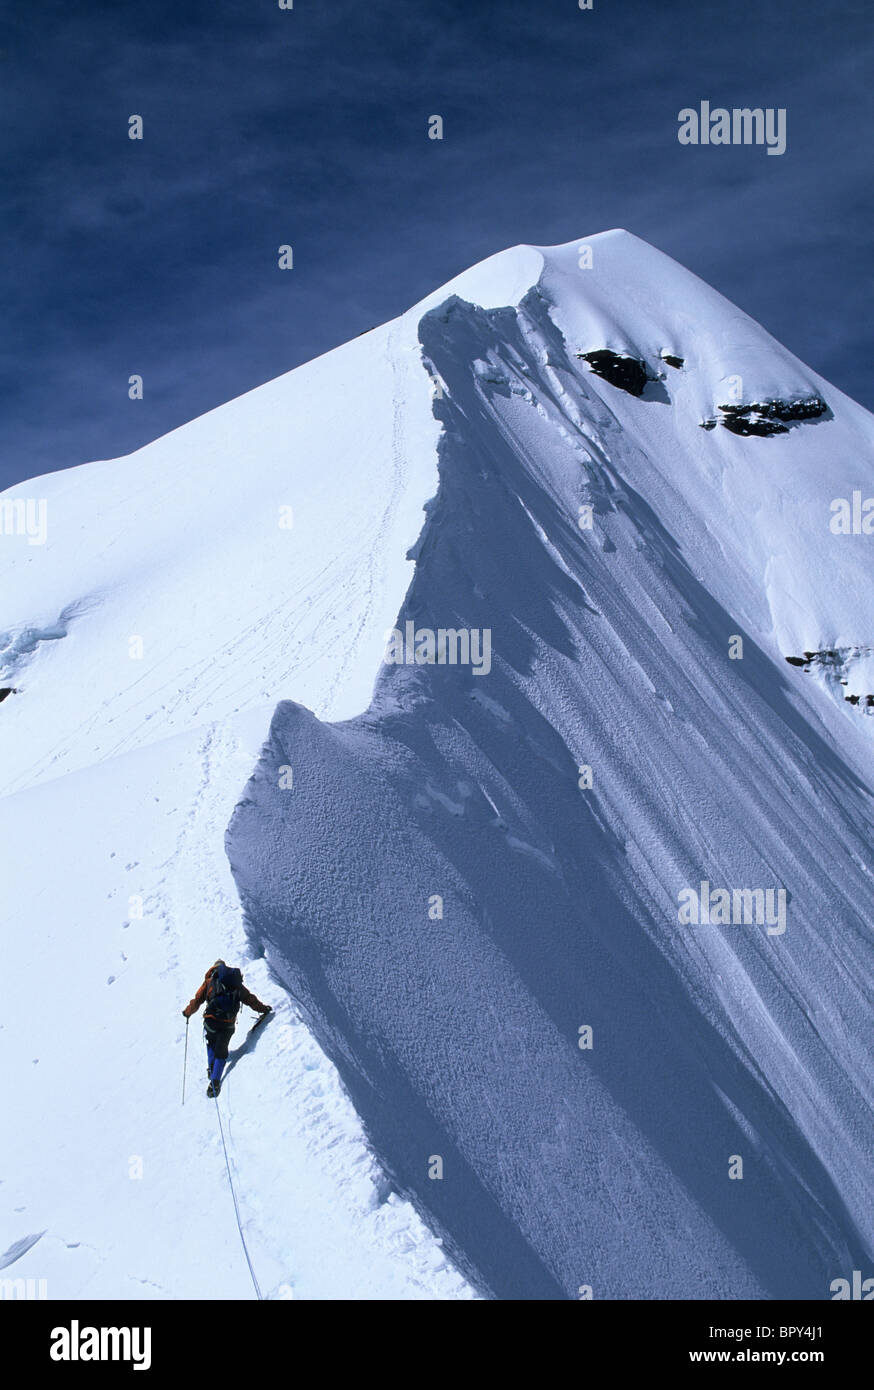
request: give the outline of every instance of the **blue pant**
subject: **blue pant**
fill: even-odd
[[[233,1024],[229,1027],[219,1027],[206,1023],[204,1028],[206,1043],[209,1072],[211,1080],[220,1081],[228,1056],[228,1045],[234,1031]]]
[[[207,1043],[207,1055],[209,1072],[210,1078],[214,1081],[220,1080],[227,1060],[227,1058],[217,1058],[211,1045]]]

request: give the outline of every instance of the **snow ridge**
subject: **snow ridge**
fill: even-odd
[[[439,490],[415,549],[416,571],[395,625],[492,631],[493,667],[487,678],[459,666],[383,665],[367,712],[333,726],[291,701],[279,706],[256,772],[228,830],[228,851],[254,948],[263,949],[339,1070],[382,1161],[482,1291],[507,1298],[643,1297],[828,1297],[830,1279],[872,1258],[871,1078],[862,1066],[871,988],[870,754],[833,705],[810,707],[787,680],[782,633],[811,626],[800,568],[767,587],[758,530],[732,551],[729,470],[760,477],[764,466],[749,450],[792,448],[793,486],[808,464],[796,441],[708,436],[692,403],[731,374],[708,344],[727,344],[761,400],[763,381],[779,400],[819,388],[818,380],[711,290],[695,330],[648,310],[629,332],[618,291],[610,331],[566,285],[572,248],[561,248],[517,306],[487,309],[453,294],[421,315],[422,359],[446,388],[433,407],[441,425]],[[678,922],[679,894],[700,882],[784,891],[790,907],[785,936],[755,925],[689,927]],[[659,380],[638,399],[578,364],[593,343],[653,360],[669,342],[690,366],[670,392]],[[680,279],[686,305],[699,282],[674,267],[653,279],[650,248],[621,237],[625,274],[611,277],[631,301]],[[848,595],[836,585],[818,596],[833,625],[846,620]],[[728,1180],[731,1156],[745,1159],[744,1181]],[[282,790],[279,768],[291,766],[295,790]],[[579,527],[579,507],[592,507],[592,530]],[[580,1049],[582,1027],[593,1028],[592,1050]],[[871,427],[852,414],[845,435]],[[870,598],[852,620],[871,620]],[[860,557],[847,551],[844,581]],[[738,636],[744,659],[728,659]]]

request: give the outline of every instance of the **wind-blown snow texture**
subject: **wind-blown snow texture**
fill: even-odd
[[[871,990],[871,739],[866,715],[784,662],[786,654],[871,643],[870,539],[830,533],[830,502],[872,482],[872,420],[701,282],[637,239],[616,231],[590,239],[594,265],[582,268],[577,245],[494,257],[399,322],[395,353],[419,344],[422,368],[441,382],[439,476],[396,625],[491,630],[493,668],[382,665],[368,710],[336,724],[290,700],[276,710],[267,745],[229,828],[228,851],[252,940],[297,999],[339,1072],[383,1162],[480,1289],[502,1298],[572,1298],[587,1284],[597,1298],[828,1297],[830,1281],[872,1261]],[[680,926],[677,895],[705,879],[715,886],[787,890],[787,925]],[[769,439],[700,428],[723,405],[816,397],[829,408]],[[603,348],[641,360],[652,379],[639,399],[591,372],[581,355]],[[338,461],[337,476],[357,480],[366,462]],[[593,505],[594,529],[578,526],[580,504]],[[731,1155],[744,1158],[743,1180],[728,1179]],[[593,1027],[593,1049],[577,1046],[580,1026]],[[442,921],[428,915],[433,894],[445,899]],[[577,784],[581,765],[593,768],[591,790]],[[743,659],[729,659],[731,638],[743,637]],[[428,1177],[433,1155],[443,1158],[443,1179]]]

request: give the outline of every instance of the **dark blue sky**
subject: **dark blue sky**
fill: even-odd
[[[593,12],[579,11],[576,0],[333,0],[299,0],[286,12],[273,0],[153,0],[143,3],[18,2],[0,23],[0,139],[3,149],[0,488],[48,470],[121,454],[396,314],[468,265],[519,241],[550,245],[621,225],[678,259],[748,311],[803,359],[869,407],[874,405],[871,284],[872,13],[870,0],[596,0]],[[761,148],[680,147],[676,113],[704,98],[714,105],[788,108],[788,149],[777,158]],[[277,247],[294,245],[295,270],[277,270]],[[131,372],[145,377],[145,400],[127,399]],[[427,117],[444,116],[443,143],[427,139]],[[126,136],[132,112],[145,118],[143,142]]]

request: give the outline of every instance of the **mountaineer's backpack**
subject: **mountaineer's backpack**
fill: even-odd
[[[235,1019],[240,1006],[240,990],[242,986],[242,974],[238,968],[220,964],[214,969],[209,978],[206,995],[207,1006],[205,1013],[220,1022],[224,1021],[232,1023]]]

